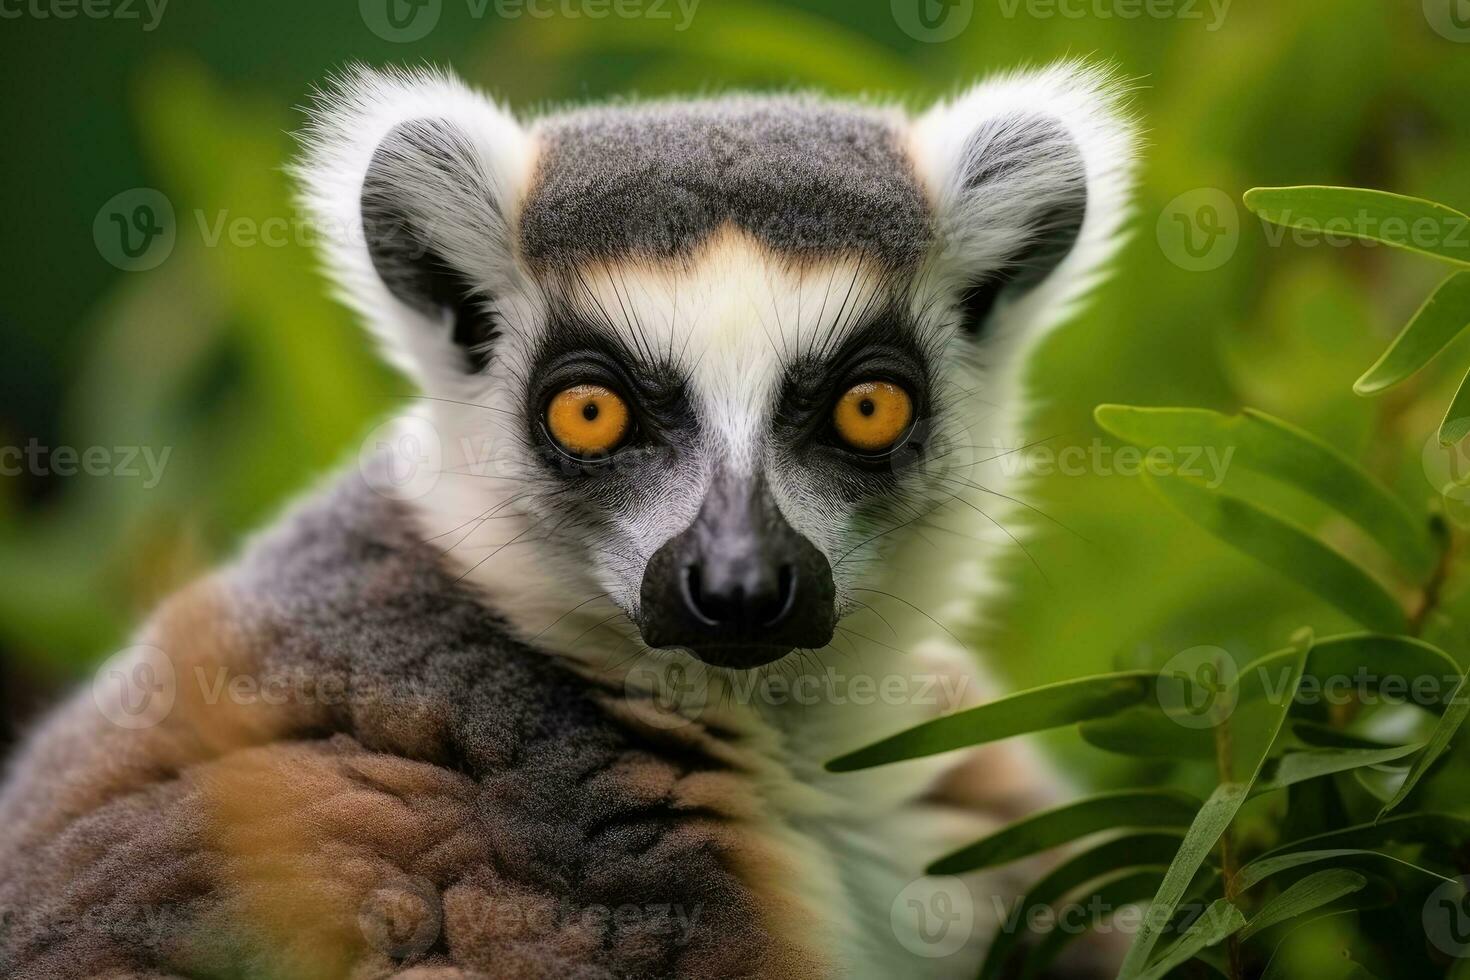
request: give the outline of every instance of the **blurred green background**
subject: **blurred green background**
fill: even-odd
[[[1470,208],[1470,34],[1417,0],[1294,0],[1290,3],[989,0],[785,3],[651,0],[596,19],[597,1],[539,6],[428,0],[434,24],[414,40],[395,40],[381,0],[264,0],[232,5],[173,0],[157,17],[138,1],[134,17],[42,16],[49,0],[36,0],[0,22],[0,130],[6,134],[5,276],[0,281],[0,446],[106,447],[117,469],[127,446],[169,452],[162,476],[69,476],[34,471],[0,478],[0,659],[10,734],[45,701],[126,640],[130,627],[158,599],[220,558],[292,495],[351,454],[403,385],[379,365],[347,314],[327,298],[306,233],[250,242],[218,229],[300,227],[284,172],[311,86],[346,61],[447,64],[523,111],[616,93],[803,87],[901,97],[917,106],[989,71],[1076,55],[1112,61],[1131,79],[1149,140],[1131,241],[1089,310],[1048,341],[1031,368],[1043,400],[1030,432],[1055,450],[1103,438],[1090,419],[1097,402],[1259,407],[1306,427],[1367,464],[1417,508],[1434,493],[1420,455],[1469,351],[1462,343],[1425,375],[1376,402],[1355,397],[1349,386],[1430,291],[1441,270],[1383,248],[1277,245],[1237,203],[1250,185],[1329,183],[1383,187]],[[1044,521],[1007,566],[1009,597],[983,617],[985,637],[1011,683],[1027,685],[1126,664],[1157,663],[1186,648],[1213,643],[1244,659],[1278,647],[1302,623],[1324,634],[1350,625],[1339,615],[1165,511],[1126,475],[1038,477],[1027,497],[1071,531]],[[109,201],[140,187],[159,190],[174,212],[172,250],[152,268],[133,272],[104,241]],[[1060,748],[1100,780],[1111,770],[1073,738]],[[1438,639],[1457,658],[1466,655],[1464,630],[1441,624]],[[1447,608],[1465,605],[1452,582]]]

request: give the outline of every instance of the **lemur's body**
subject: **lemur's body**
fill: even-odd
[[[990,692],[955,637],[985,580],[975,537],[995,540],[997,475],[983,462],[1003,451],[1017,351],[1083,289],[1118,228],[1126,188],[1129,133],[1097,76],[1059,69],[982,88],[911,123],[902,112],[805,99],[737,99],[568,113],[524,131],[496,107],[448,80],[359,76],[325,104],[303,171],[312,207],[335,236],[331,259],[345,292],[428,396],[385,440],[390,449],[303,506],[229,568],[167,604],[140,639],[169,661],[176,681],[172,710],[152,728],[120,730],[89,696],[60,711],[31,742],[0,799],[0,968],[19,976],[966,976],[1016,882],[1001,874],[971,880],[976,928],[962,951],[932,958],[901,895],[932,857],[1054,797],[1054,779],[1021,749],[1006,745],[857,774],[826,774],[823,761]],[[832,399],[857,381],[860,432],[829,432]],[[867,433],[889,410],[907,409],[901,437],[871,453]],[[406,440],[432,457],[407,479],[393,450]],[[232,697],[235,675],[284,697]],[[613,432],[606,454],[586,449],[600,432]],[[792,686],[759,687],[774,672]]]

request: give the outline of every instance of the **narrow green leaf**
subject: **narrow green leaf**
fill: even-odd
[[[979,975],[980,980],[990,980],[1001,975],[1013,953],[1017,951],[1026,935],[1021,925],[1027,922],[1032,909],[1057,905],[1068,893],[1102,877],[1126,869],[1157,865],[1160,876],[1182,841],[1182,833],[1148,833],[1119,837],[1082,852],[1061,863],[1037,881],[1008,917],[1006,927],[999,930],[989,947]]]
[[[1211,458],[1217,481],[1226,469],[1237,466],[1296,488],[1340,512],[1377,541],[1394,560],[1420,578],[1429,572],[1436,557],[1426,522],[1419,520],[1394,496],[1353,461],[1308,432],[1254,409],[1235,416],[1203,409],[1130,407],[1119,405],[1099,405],[1093,414],[1100,427],[1117,437],[1142,448],[1168,447],[1169,456],[1202,471],[1198,458]],[[1193,470],[1180,469],[1178,476],[1194,476]]]
[[[1244,940],[1265,929],[1319,908],[1329,903],[1363,888],[1367,881],[1364,876],[1353,871],[1339,868],[1333,868],[1313,873],[1294,883],[1266,904],[1241,931],[1240,938]]]
[[[1221,899],[1211,904],[1203,915],[1187,929],[1183,935],[1161,955],[1159,959],[1139,976],[1139,980],[1160,980],[1177,967],[1193,958],[1203,949],[1213,946],[1247,925],[1244,915],[1228,901]]]
[[[1459,264],[1470,265],[1470,218],[1454,209],[1432,201],[1372,189],[1320,186],[1253,188],[1243,196],[1246,207],[1265,221],[1311,232],[1375,242]]]
[[[1214,738],[1211,729],[1185,726],[1161,706],[1145,704],[1132,707],[1111,716],[1082,723],[1078,726],[1079,733],[1084,740],[1096,747],[1114,753],[1134,757],[1205,760],[1214,758]]]
[[[1265,770],[1264,776],[1253,789],[1252,796],[1273,792],[1307,780],[1369,766],[1377,766],[1402,759],[1421,749],[1418,744],[1377,749],[1320,749],[1290,752],[1280,757]]]
[[[1403,814],[1372,823],[1361,824],[1313,835],[1278,847],[1261,856],[1260,860],[1272,859],[1284,855],[1316,850],[1370,848],[1388,841],[1410,844],[1434,844],[1451,850],[1470,843],[1470,820],[1440,811]]]
[[[1130,790],[1103,793],[1032,814],[934,862],[927,869],[928,874],[949,875],[1005,864],[1100,831],[1127,828],[1184,828],[1194,819],[1201,803],[1195,798],[1174,790]]]
[[[826,763],[827,771],[846,772],[929,755],[1105,716],[1147,699],[1154,691],[1155,674],[1147,671],[1131,671],[1077,679],[1031,689],[915,726]]]
[[[1370,633],[1349,633],[1318,640],[1311,649],[1302,681],[1303,697],[1309,691],[1316,697],[1341,696],[1343,681],[1352,693],[1379,694],[1386,700],[1400,699],[1437,715],[1444,712],[1447,693],[1460,683],[1460,668],[1447,654],[1430,644],[1412,637]],[[1115,715],[1082,723],[1077,728],[1087,742],[1105,750],[1144,758],[1209,759],[1214,757],[1213,729],[1188,726],[1154,700],[1124,709]],[[1234,686],[1224,694],[1236,711],[1262,700],[1279,701],[1290,673],[1295,650],[1287,649],[1267,654],[1241,667]],[[1408,748],[1381,743],[1305,721],[1292,720],[1293,731],[1306,743],[1329,747],[1408,752]]]
[[[1290,972],[1296,965],[1287,957],[1282,956],[1294,936],[1315,923],[1331,918],[1355,914],[1357,909],[1340,909],[1312,917],[1293,926],[1275,947],[1260,980],[1296,980],[1297,975]],[[1314,975],[1313,980],[1375,980],[1374,976],[1354,962],[1313,957]]]
[[[1371,750],[1393,748],[1390,744],[1316,722],[1293,720],[1291,724],[1292,732],[1297,739],[1310,746],[1321,748],[1337,748]]]
[[[1357,861],[1362,859],[1395,863],[1441,881],[1453,880],[1421,866],[1384,852],[1360,848],[1332,848],[1281,854],[1274,857],[1263,857],[1249,863],[1239,870],[1234,880],[1237,892],[1242,893],[1257,884],[1278,873],[1321,861]]]
[[[1398,601],[1367,573],[1303,529],[1240,498],[1208,490],[1204,485],[1183,477],[1154,477],[1147,474],[1143,477],[1168,503],[1218,538],[1291,579],[1367,627],[1385,632],[1402,632],[1406,627],[1406,615]]]
[[[1421,369],[1455,339],[1470,323],[1470,272],[1457,272],[1443,281],[1381,356],[1354,384],[1354,391],[1361,395],[1377,394],[1403,381]]]
[[[1144,901],[1155,892],[1163,878],[1164,868],[1139,868],[1125,871],[1088,887],[1078,894],[1074,901],[1115,913],[1124,907]],[[1073,929],[1054,929],[1046,934],[1026,958],[1021,980],[1035,980],[1069,944],[1080,938],[1086,932]],[[1089,920],[1088,927],[1099,924]]]
[[[1449,705],[1440,719],[1423,751],[1415,761],[1408,775],[1398,790],[1379,812],[1377,819],[1381,821],[1405,800],[1432,765],[1450,746],[1470,710],[1470,675],[1466,675],[1456,688]]]
[[[1143,973],[1164,926],[1173,916],[1180,900],[1202,864],[1232,821],[1249,794],[1275,742],[1279,738],[1304,670],[1311,647],[1310,640],[1305,640],[1294,649],[1290,673],[1284,686],[1282,703],[1277,706],[1268,732],[1256,757],[1250,761],[1244,778],[1221,783],[1200,809],[1164,879],[1139,932],[1135,935],[1118,974],[1119,980],[1133,980]]]
[[[1457,390],[1439,428],[1438,437],[1442,446],[1451,446],[1463,439],[1470,433],[1470,373],[1467,373]]]

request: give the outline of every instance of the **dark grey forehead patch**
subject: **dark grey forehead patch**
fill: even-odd
[[[900,269],[916,263],[932,240],[929,206],[900,144],[894,118],[872,109],[806,97],[782,96],[731,98],[580,110],[543,120],[536,175],[520,216],[522,255],[533,264],[550,266],[640,254],[660,258],[686,255],[726,222],[744,230],[772,249],[799,258],[855,251]]]

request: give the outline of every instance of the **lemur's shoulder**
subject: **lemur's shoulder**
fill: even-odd
[[[166,603],[141,637],[172,669],[170,711],[150,727],[118,728],[86,693],[58,713],[18,762],[0,806],[0,908],[12,910],[0,941],[0,967],[6,976],[176,975],[388,976],[415,966],[414,976],[794,976],[823,971],[806,946],[816,931],[786,892],[735,749],[696,724],[671,729],[643,723],[619,697],[511,638],[488,610],[449,576],[398,505],[373,493],[354,474],[258,540],[237,565]]]

